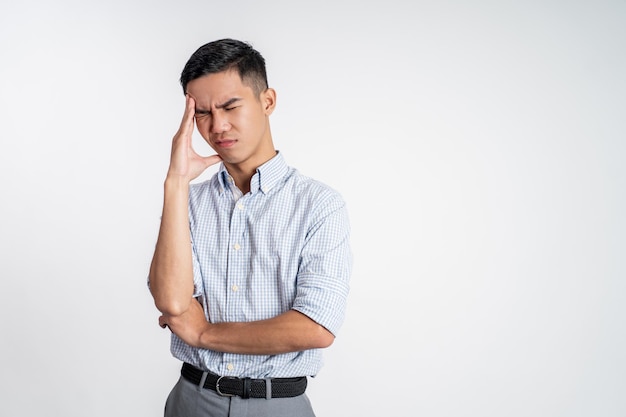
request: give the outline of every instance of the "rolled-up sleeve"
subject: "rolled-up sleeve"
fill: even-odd
[[[297,279],[297,286],[296,297],[292,308],[306,315],[313,320],[324,327],[336,336],[344,321],[352,266],[352,256],[350,244],[350,225],[346,205],[339,195],[335,194],[326,201],[322,202],[320,211],[308,234],[305,246],[302,251]]]

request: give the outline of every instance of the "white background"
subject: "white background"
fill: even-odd
[[[318,416],[568,416],[626,416],[626,222],[626,98],[626,4],[622,1],[319,1],[304,3],[285,1],[4,1],[0,7],[0,341],[0,417],[159,416],[180,366],[169,354],[169,334],[157,326],[158,315],[145,284],[161,212],[162,184],[169,160],[170,141],[178,126],[185,101],[177,79],[189,55],[203,43],[227,36],[249,41],[267,58],[270,85],[278,91],[278,107],[272,118],[275,143],[290,164],[338,189],[347,201],[352,221],[355,264],[348,316],[336,342],[325,352],[326,364],[308,390]],[[208,149],[196,137],[199,152]]]

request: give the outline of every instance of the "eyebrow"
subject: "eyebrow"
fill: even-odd
[[[237,96],[226,101],[225,103],[216,105],[215,107],[218,109],[221,109],[229,106],[238,101],[243,100]]]
[[[216,109],[222,109],[227,107],[238,101],[242,100],[242,98],[238,97],[234,97],[221,104],[215,105]],[[196,108],[194,113],[207,114],[211,113],[211,110],[204,109],[200,108]]]

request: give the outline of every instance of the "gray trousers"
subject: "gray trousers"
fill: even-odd
[[[237,396],[229,397],[222,397],[214,391],[194,384],[181,377],[167,398],[164,417],[316,417],[306,393],[296,397],[288,398],[255,398],[243,399]]]

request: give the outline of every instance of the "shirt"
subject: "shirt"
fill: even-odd
[[[275,157],[258,168],[251,179],[250,191],[242,196],[223,164],[212,178],[202,183],[190,185],[189,214],[193,254],[194,294],[203,305],[207,320],[213,323],[264,320],[293,309],[304,314],[336,335],[344,319],[352,261],[349,241],[350,227],[345,203],[340,194],[326,185],[303,175],[287,165],[280,152]],[[322,366],[322,353],[320,349],[274,355],[249,355],[225,353],[190,347],[172,333],[171,352],[176,358],[220,375],[255,378],[315,376]]]

